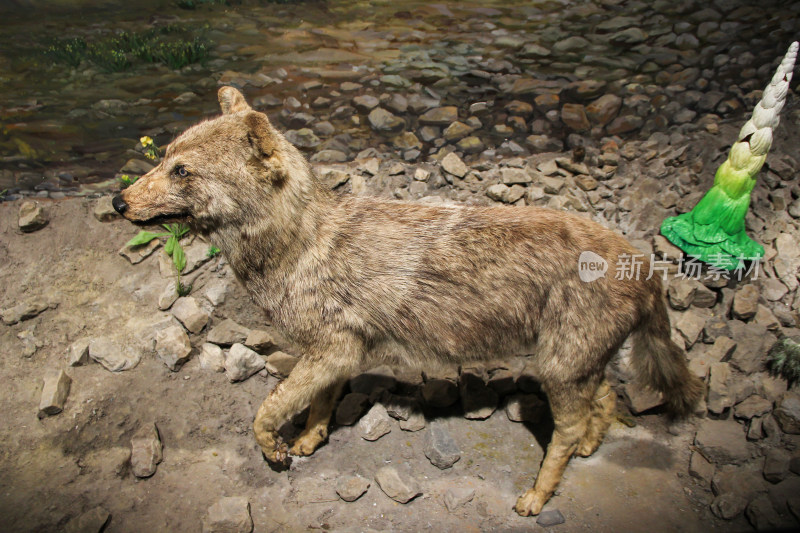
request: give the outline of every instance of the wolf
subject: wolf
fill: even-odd
[[[435,206],[334,193],[323,186],[302,154],[233,87],[222,87],[218,94],[222,115],[191,127],[170,143],[160,164],[111,201],[115,209],[128,220],[143,225],[169,220],[183,220],[222,251],[236,276],[279,331],[303,355],[291,374],[273,390],[257,411],[253,433],[268,463],[283,465],[291,455],[308,456],[326,440],[332,411],[346,380],[363,369],[386,363],[424,368],[432,364],[465,364],[517,354],[533,354],[528,360],[549,402],[555,428],[533,487],[519,497],[513,509],[522,516],[537,515],[554,492],[572,455],[588,456],[598,448],[608,430],[616,398],[605,378],[604,368],[629,335],[633,336],[632,362],[640,382],[663,394],[667,408],[676,416],[690,415],[703,392],[701,381],[688,370],[684,351],[673,342],[660,279],[604,275],[580,276],[579,258],[586,250],[610,264],[640,253],[622,237],[597,223],[565,212],[529,207]],[[306,427],[289,449],[276,432],[291,416],[310,405]],[[645,259],[640,268],[647,273],[650,263]]]

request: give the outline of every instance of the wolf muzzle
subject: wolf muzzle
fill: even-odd
[[[123,200],[121,195],[117,195],[112,200],[112,206],[120,215],[124,215],[128,208],[128,204]]]

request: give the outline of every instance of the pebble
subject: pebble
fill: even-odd
[[[509,420],[516,422],[538,423],[548,410],[547,404],[537,394],[525,394],[521,393],[510,396],[506,403],[505,412]]]
[[[225,359],[225,370],[229,380],[233,382],[243,381],[265,368],[266,364],[264,358],[254,351],[239,343],[234,343],[231,347]]]
[[[420,412],[415,411],[410,414],[407,420],[400,420],[399,422],[400,428],[404,431],[414,432],[422,430],[426,427],[426,420],[424,415]]]
[[[732,311],[734,317],[744,321],[746,321],[754,317],[758,309],[759,291],[758,287],[754,284],[747,284],[737,291],[734,297]]]
[[[207,337],[207,341],[224,347],[230,346],[236,343],[244,343],[251,331],[250,329],[240,325],[231,319],[225,319],[210,330]]]
[[[800,395],[796,392],[790,391],[783,394],[777,404],[773,414],[783,432],[794,435],[800,435]]]
[[[202,533],[252,533],[254,525],[250,513],[250,505],[247,497],[223,497],[218,500],[208,508],[207,512],[202,521]]]
[[[63,533],[101,533],[110,521],[111,515],[104,507],[97,506],[73,518],[63,526]]]
[[[171,371],[178,371],[185,362],[188,361],[191,350],[191,343],[188,336],[182,327],[178,326],[170,326],[161,330],[156,333],[156,352],[159,358]]]
[[[45,375],[39,407],[38,417],[42,418],[60,413],[63,409],[69,393],[72,380],[62,369]]]
[[[380,488],[387,496],[396,501],[404,504],[422,494],[415,480],[406,475],[401,475],[393,466],[384,466],[377,471],[375,475],[375,480]]]
[[[97,337],[91,339],[89,343],[89,357],[100,364],[108,370],[112,372],[121,372],[135,367],[141,359],[142,355],[140,351],[136,350],[129,346],[121,346],[118,341],[110,337]]]
[[[131,441],[131,455],[130,460],[132,473],[139,478],[146,478],[151,476],[156,472],[157,466],[162,460],[162,445],[157,426],[153,423],[147,425],[141,429]]]
[[[38,300],[25,302],[9,308],[0,311],[0,317],[5,325],[12,325],[35,317],[51,307],[47,302]]]
[[[100,198],[96,201],[94,211],[94,217],[101,222],[109,222],[119,218],[120,216],[111,204],[112,196],[108,195]]]
[[[766,450],[763,472],[764,479],[773,484],[781,483],[788,475],[789,471],[790,457],[788,453],[781,449],[773,449]]]
[[[48,225],[49,221],[49,214],[38,202],[32,201],[24,201],[19,207],[18,226],[21,231],[27,233],[38,231]]]
[[[776,531],[780,530],[783,524],[780,516],[775,510],[771,499],[765,495],[761,495],[749,503],[745,511],[745,515],[748,521],[757,531]]]
[[[636,382],[626,383],[623,389],[629,402],[632,413],[637,415],[644,412],[664,404],[664,400],[661,394],[650,389],[643,387]]]
[[[556,510],[549,510],[543,511],[538,515],[537,520],[537,524],[543,527],[549,527],[565,523],[565,519],[562,514],[559,510],[555,509]]]
[[[715,414],[720,414],[726,409],[733,405],[733,400],[730,396],[728,389],[728,383],[731,377],[731,372],[730,365],[725,362],[717,362],[710,365],[709,382],[707,400],[707,407],[709,411]]]
[[[695,437],[695,444],[705,457],[716,464],[741,464],[750,459],[751,454],[741,425],[732,420],[719,420],[707,419],[702,421]]]
[[[265,366],[268,373],[280,379],[284,379],[289,376],[290,373],[299,361],[299,358],[281,351],[275,351],[266,357]]]
[[[67,350],[67,364],[70,366],[81,366],[87,364],[89,361],[89,345],[90,339],[86,338],[82,338],[73,342]]]
[[[455,441],[447,430],[447,428],[441,421],[433,421],[429,427],[424,439],[423,450],[425,455],[433,465],[440,469],[446,469],[452,467],[461,457],[460,451]]]
[[[695,478],[704,481],[708,487],[713,479],[715,469],[713,464],[708,461],[702,454],[694,450],[691,454],[689,468],[689,474]]]
[[[225,357],[222,348],[212,343],[203,343],[199,356],[199,360],[201,368],[215,372],[225,372]]]
[[[368,480],[358,475],[352,476],[345,476],[339,479],[336,485],[336,491],[340,498],[347,502],[351,502],[355,501],[365,494],[371,485]]]
[[[441,164],[442,169],[446,172],[460,178],[464,178],[470,169],[455,153],[449,153],[442,159]]]
[[[444,107],[437,107],[424,112],[419,118],[419,123],[423,125],[436,126],[448,126],[452,123],[458,120],[458,111],[456,106],[446,106]],[[409,98],[409,105],[413,105],[412,100]]]
[[[753,418],[762,416],[772,411],[773,406],[772,402],[760,396],[753,394],[735,406],[734,413],[736,417],[749,420]]]
[[[450,487],[445,493],[443,497],[443,502],[448,511],[453,512],[459,508],[462,507],[474,499],[476,489],[468,487]]]
[[[172,313],[192,334],[198,334],[205,326],[208,322],[209,318],[209,314],[201,308],[196,299],[190,296],[178,298],[172,306]]]
[[[373,406],[360,420],[357,426],[360,436],[364,439],[370,441],[374,441],[391,432],[392,424],[387,412],[384,406],[378,403]]]
[[[371,111],[368,116],[368,121],[373,129],[379,132],[398,132],[403,130],[406,126],[406,122],[401,118],[382,108],[376,108]]]
[[[361,417],[369,404],[369,395],[356,392],[351,392],[344,396],[337,406],[335,417],[337,425],[349,426],[355,424]]]
[[[148,257],[161,246],[161,241],[158,239],[154,239],[145,245],[132,246],[125,245],[117,252],[122,256],[129,260],[131,264],[138,264]]]

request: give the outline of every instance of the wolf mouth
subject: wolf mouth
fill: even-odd
[[[139,226],[148,226],[176,222],[188,222],[191,217],[188,213],[179,213],[173,214],[159,215],[146,220],[134,220],[130,221]]]

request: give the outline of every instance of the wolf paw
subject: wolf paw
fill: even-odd
[[[602,441],[598,440],[592,440],[586,439],[581,441],[573,455],[581,457],[588,457],[592,455],[599,447]]]
[[[267,461],[272,465],[278,467],[286,467],[290,461],[287,444],[278,439],[275,439],[271,447],[266,447],[262,446],[262,452]]]
[[[525,516],[538,515],[549,498],[542,493],[538,492],[533,489],[530,489],[517,500],[514,510],[521,516]]]
[[[299,436],[295,441],[292,447],[289,451],[290,454],[297,456],[308,456],[314,453],[314,452],[322,443],[325,439],[325,436],[319,434],[319,433],[315,431],[313,432],[305,433]]]

